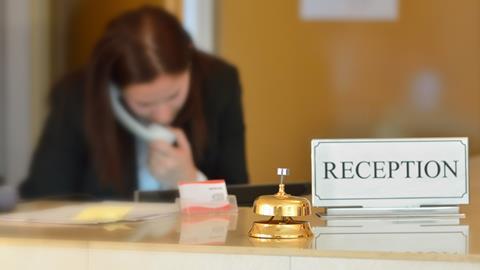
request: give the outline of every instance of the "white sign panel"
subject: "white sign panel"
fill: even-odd
[[[398,5],[397,0],[301,0],[299,9],[301,18],[304,20],[382,20],[391,21],[396,20],[398,11]]]
[[[315,139],[311,142],[312,176],[312,198],[314,206],[353,206],[376,207],[418,207],[424,205],[437,205],[468,204],[468,138],[422,138],[420,139],[366,139],[344,140]]]

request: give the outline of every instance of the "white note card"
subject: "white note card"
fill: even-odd
[[[179,187],[180,198],[187,201],[201,203],[212,203],[223,202],[228,203],[227,196],[227,192],[226,185],[224,180],[209,180],[211,181],[195,182],[180,182]]]

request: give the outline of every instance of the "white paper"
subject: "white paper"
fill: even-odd
[[[76,225],[89,224],[108,223],[103,221],[88,220],[76,220],[75,217],[84,210],[92,207],[105,206],[122,206],[131,207],[131,210],[125,216],[118,220],[113,220],[110,222],[129,221],[138,221],[151,219],[173,214],[179,212],[178,204],[166,203],[142,203],[120,202],[102,202],[100,203],[89,203],[75,204],[40,210],[27,212],[23,212],[0,215],[0,222],[24,222],[31,223],[54,224]]]
[[[198,182],[184,183],[180,183],[179,188],[180,197],[182,201],[187,201],[193,203],[200,203],[204,204],[213,203],[228,204],[226,185],[223,180],[214,180],[210,181]]]

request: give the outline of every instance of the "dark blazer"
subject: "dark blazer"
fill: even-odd
[[[106,186],[100,182],[94,164],[93,158],[89,152],[83,121],[83,91],[85,83],[85,76],[83,72],[78,72],[66,77],[54,87],[51,98],[50,111],[40,140],[32,159],[28,176],[21,186],[20,191],[23,198],[33,198],[49,196],[78,195],[85,195],[100,199],[115,198],[132,198],[133,191],[137,188],[137,173],[134,137],[129,133],[128,144],[124,146],[130,149],[132,154],[128,156],[128,165],[124,169],[126,191],[120,192],[112,186]],[[204,109],[208,132],[207,144],[203,160],[196,166],[211,179],[225,179],[228,184],[235,184],[246,183],[248,179],[245,158],[245,131],[241,100],[241,90],[237,70],[232,66],[216,58],[202,54],[198,56],[198,61],[205,78],[202,82]]]

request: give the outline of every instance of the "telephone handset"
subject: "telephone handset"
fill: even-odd
[[[167,128],[161,125],[157,124],[151,124],[147,126],[136,119],[125,109],[121,103],[121,96],[120,91],[114,83],[110,83],[109,87],[109,91],[110,99],[113,111],[116,118],[123,125],[129,130],[137,136],[146,141],[151,141],[160,139],[166,141],[167,143],[174,144],[176,140],[174,133]]]

